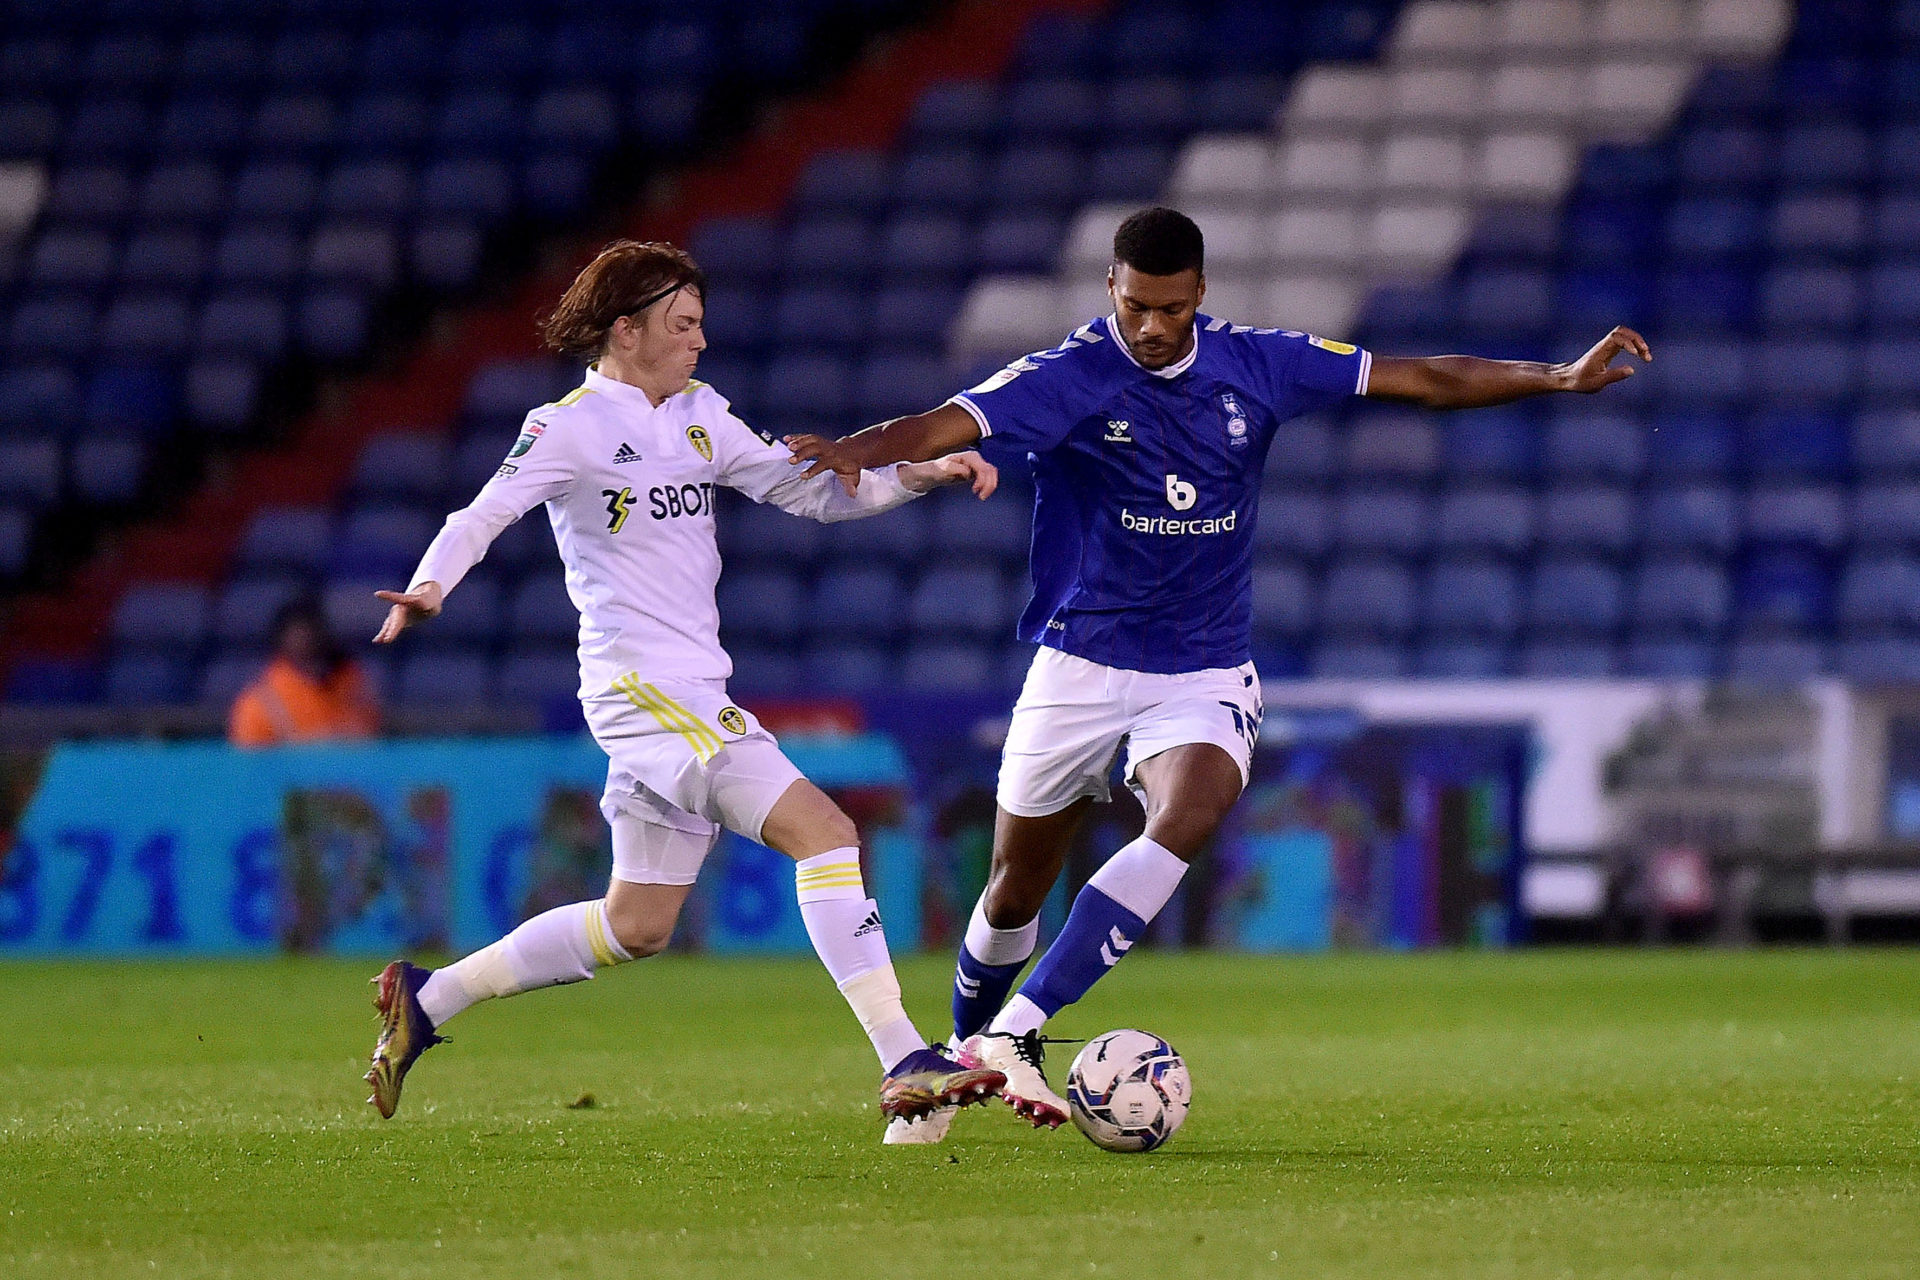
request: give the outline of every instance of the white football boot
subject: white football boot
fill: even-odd
[[[984,1032],[968,1038],[960,1047],[957,1058],[964,1065],[999,1070],[1007,1078],[1000,1095],[1021,1116],[1038,1128],[1057,1128],[1070,1118],[1068,1103],[1052,1090],[1044,1074],[1044,1041],[1036,1030],[1020,1034]]]
[[[896,1117],[889,1120],[883,1138],[883,1145],[931,1145],[940,1143],[945,1139],[958,1106],[949,1105],[940,1107],[918,1118]],[[958,1060],[958,1043],[950,1037],[946,1047],[949,1055]]]

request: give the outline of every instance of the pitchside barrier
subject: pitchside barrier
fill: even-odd
[[[1768,898],[1735,855],[1744,849],[1786,865],[1876,847],[1871,876],[1821,880],[1820,903],[1904,903],[1902,841],[1920,841],[1920,700],[1826,685],[1762,695],[1641,681],[1272,683],[1248,794],[1149,935],[1150,943],[1266,950],[1511,944],[1575,921],[1640,914],[1654,885],[1664,918],[1694,912],[1681,871],[1698,864],[1715,909]],[[0,954],[248,953],[286,949],[375,955],[470,950],[548,906],[601,893],[610,859],[598,803],[606,761],[584,735],[532,735],[239,751],[211,742],[64,742],[0,777],[18,815],[0,861]],[[837,798],[863,830],[867,875],[897,949],[950,946],[985,878],[991,843],[994,774],[1007,699],[901,697],[856,704],[789,705],[764,711],[799,766]],[[806,950],[785,859],[731,836],[714,851],[675,943],[716,952]],[[1141,829],[1139,806],[1117,785],[1113,804],[1096,808],[1043,919],[1050,930],[1098,862]],[[1738,941],[1751,931],[1728,925],[1713,935]]]

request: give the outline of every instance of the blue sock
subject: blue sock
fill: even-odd
[[[952,999],[952,1013],[955,1038],[962,1040],[984,1029],[1001,1008],[1026,964],[1026,959],[1002,965],[991,965],[975,958],[963,942],[958,955]]]
[[[1146,921],[1110,897],[1092,882],[1077,894],[1066,923],[1019,991],[1048,1017],[1081,998],[1145,933]]]
[[[984,893],[971,917],[957,960],[952,1007],[955,1036],[959,1041],[982,1030],[1000,1010],[1019,975],[1032,955],[1038,940],[1038,917],[1023,925],[1006,929],[995,928],[987,921]]]

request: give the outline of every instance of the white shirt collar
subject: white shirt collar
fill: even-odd
[[[589,367],[585,374],[585,385],[595,392],[608,397],[613,403],[650,410],[657,408],[643,388],[604,375],[594,367]]]
[[[1188,353],[1174,364],[1158,369],[1146,369],[1133,355],[1121,333],[1115,313],[1110,313],[1106,320],[1106,326],[1109,334],[1128,360],[1149,374],[1164,379],[1172,379],[1187,371],[1192,365],[1197,357],[1200,341],[1200,326],[1196,323],[1194,327],[1194,341]]]

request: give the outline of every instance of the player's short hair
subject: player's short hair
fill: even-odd
[[[1126,218],[1116,230],[1113,249],[1114,261],[1147,275],[1170,276],[1187,270],[1204,271],[1204,240],[1200,229],[1191,218],[1173,208],[1154,206],[1139,211]]]
[[[577,276],[550,315],[540,322],[540,333],[549,348],[588,362],[604,354],[610,329],[619,317],[638,313],[684,288],[705,296],[705,274],[685,251],[668,242],[641,242],[623,239],[607,244]]]

